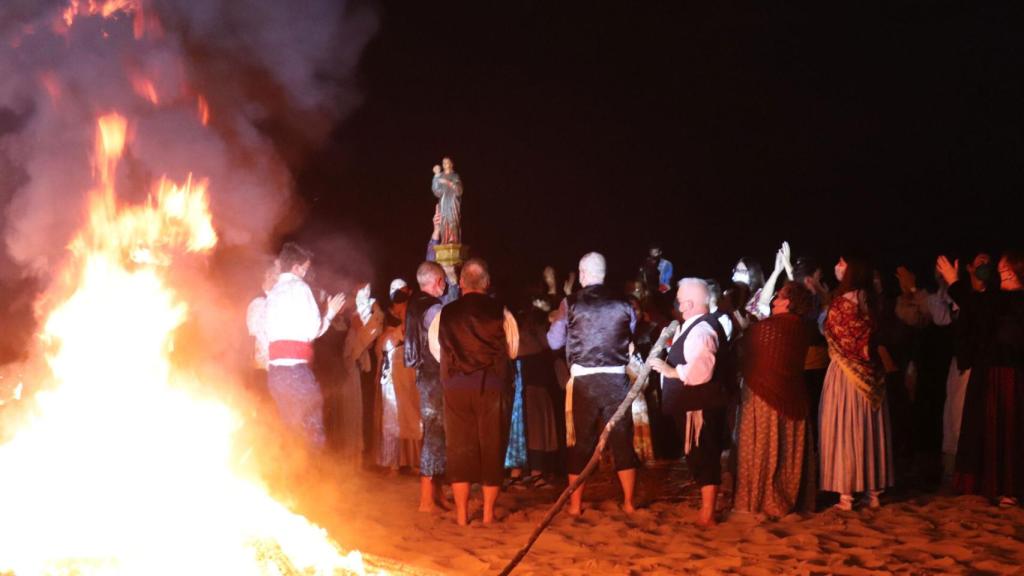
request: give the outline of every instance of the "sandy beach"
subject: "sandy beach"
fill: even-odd
[[[776,521],[745,514],[727,514],[718,526],[706,531],[693,524],[700,499],[681,463],[660,463],[642,470],[637,494],[641,509],[631,517],[618,510],[618,490],[609,471],[601,471],[588,488],[585,513],[579,519],[560,514],[518,568],[516,574],[615,575],[654,574],[1016,574],[1024,569],[1024,509],[1000,509],[980,497],[940,494],[893,496],[880,509],[843,512],[830,509],[816,514],[792,514]],[[479,524],[479,492],[474,490],[471,527],[458,528],[451,512],[430,515],[416,512],[417,478],[410,476],[381,476],[366,472],[342,482],[332,515],[319,519],[343,545],[441,574],[493,574],[500,570],[522,544],[558,494],[558,487],[503,491],[498,504],[499,521],[491,527]]]

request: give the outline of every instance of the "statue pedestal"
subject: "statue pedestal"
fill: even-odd
[[[434,247],[436,257],[436,261],[444,267],[453,267],[462,264],[466,258],[468,253],[468,246],[460,244],[439,244]]]

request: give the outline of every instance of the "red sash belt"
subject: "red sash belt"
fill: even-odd
[[[270,341],[269,348],[269,360],[300,360],[308,362],[312,361],[313,357],[313,347],[311,342],[287,340]]]

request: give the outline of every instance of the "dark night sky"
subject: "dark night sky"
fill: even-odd
[[[1022,191],[1022,54],[1016,17],[1000,3],[902,2],[882,5],[816,3],[814,8],[697,2],[578,3],[522,0],[513,3],[386,1],[380,6],[381,30],[363,55],[364,105],[339,127],[331,144],[307,163],[299,179],[301,193],[312,202],[314,220],[364,239],[381,280],[400,274],[411,280],[429,231],[434,200],[429,190],[430,168],[444,155],[452,156],[467,188],[463,204],[465,242],[489,262],[500,286],[535,277],[546,262],[566,271],[589,249],[604,251],[619,279],[636,268],[649,241],[660,240],[679,273],[726,277],[735,258],[750,254],[768,266],[781,239],[791,240],[796,255],[810,253],[830,262],[844,249],[868,252],[893,265],[900,259],[922,268],[937,252],[1001,246],[1020,238],[1020,210],[1008,211]]]

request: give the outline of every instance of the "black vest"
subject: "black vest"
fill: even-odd
[[[411,298],[407,307],[405,328],[406,328],[404,355],[405,365],[410,368],[414,368],[421,372],[436,374],[440,371],[438,363],[429,351],[428,331],[423,325],[425,314],[433,305],[441,303],[439,299],[421,291],[417,291]]]
[[[440,313],[439,340],[441,351],[441,378],[474,373],[484,369],[500,378],[508,374],[508,355],[506,338],[504,330],[504,307],[485,294],[470,293],[445,306]]]
[[[729,368],[726,358],[729,352],[729,344],[724,330],[714,313],[709,313],[698,318],[681,334],[679,338],[674,340],[666,359],[671,366],[679,366],[687,364],[684,352],[684,343],[690,332],[702,322],[708,322],[716,332],[718,339],[718,346],[715,356],[715,365],[711,380],[707,383],[713,383],[717,385],[724,385],[722,373]],[[671,378],[665,378],[665,382],[683,383],[677,379]]]
[[[589,367],[620,366],[628,364],[628,350],[632,335],[630,327],[632,316],[632,308],[627,301],[602,285],[592,285],[579,290],[567,298],[567,330],[566,353],[568,363]]]

